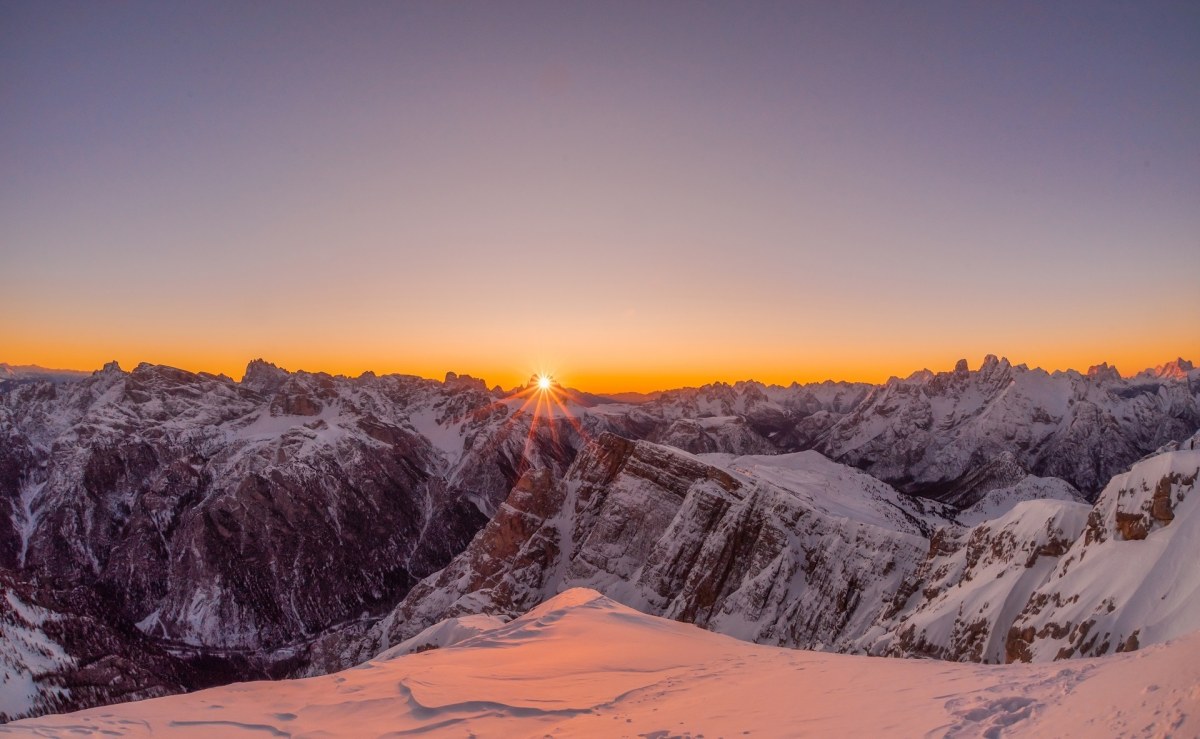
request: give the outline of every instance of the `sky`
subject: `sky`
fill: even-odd
[[[0,19],[0,362],[90,369],[116,358],[127,368],[144,361],[238,376],[258,356],[293,370],[404,372],[439,378],[450,369],[509,387],[542,370],[573,386],[596,391],[643,390],[751,378],[767,382],[884,379],[993,353],[1048,370],[1110,362],[1127,374],[1180,356],[1200,360],[1200,6],[1189,2],[419,3],[85,3],[4,1]]]

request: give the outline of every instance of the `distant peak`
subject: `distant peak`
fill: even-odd
[[[240,384],[260,392],[264,392],[276,389],[285,382],[289,374],[286,370],[280,368],[274,364],[259,358],[249,362]]]
[[[935,375],[932,371],[926,368],[914,372],[906,378],[906,381],[911,382],[927,382],[933,379]]]
[[[268,370],[275,371],[283,371],[276,365],[261,358],[251,359],[247,366],[246,372]]]
[[[481,379],[475,378],[468,374],[461,374],[451,371],[447,371],[445,377],[443,384],[457,387],[472,388],[487,391],[486,383]]]
[[[967,360],[964,358],[957,361],[953,372],[958,375],[964,375],[970,372],[969,366]]]
[[[1121,377],[1118,371],[1114,366],[1110,366],[1106,361],[1102,363],[1091,367],[1087,370],[1087,376],[1101,381],[1106,380],[1120,380]]]
[[[121,374],[123,371],[119,364],[116,360],[112,360],[104,365],[100,372],[104,374]]]
[[[1011,364],[1007,358],[999,357],[994,354],[988,354],[984,360],[980,372],[985,374],[994,375],[1001,375],[1011,368]]]
[[[1193,371],[1194,367],[1192,362],[1180,357],[1174,360],[1154,368],[1154,375],[1159,378],[1182,379],[1186,378],[1189,372]]]

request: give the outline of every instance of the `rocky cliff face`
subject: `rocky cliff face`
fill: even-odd
[[[1033,500],[1018,503],[1001,516],[967,529],[948,528],[938,532],[931,540],[928,557],[910,581],[903,584],[872,635],[861,643],[869,652],[894,656],[919,656],[958,661],[1005,662],[1005,638],[1014,619],[1028,601],[1030,594],[1044,581],[1082,530],[1091,507],[1079,501]]]
[[[442,619],[478,612],[513,616],[567,587],[591,587],[637,608],[759,642],[793,646],[849,649],[865,634],[898,587],[923,562],[928,544],[922,532],[950,524],[950,509],[902,496],[881,482],[810,452],[768,457],[713,455],[698,458],[674,449],[606,434],[589,444],[561,480],[545,469],[527,474],[467,550],[442,571],[416,586],[398,608],[357,644],[346,640],[324,645],[321,659],[327,666],[356,659],[409,638]]]

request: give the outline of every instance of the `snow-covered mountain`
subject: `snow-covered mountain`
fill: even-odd
[[[487,388],[481,380],[449,373],[443,382],[399,375],[347,377],[283,370],[258,359],[240,380],[146,364],[126,373],[114,364],[79,380],[0,382],[0,610],[0,657],[24,687],[1,711],[12,717],[248,678],[313,673],[346,665],[449,614],[491,610],[511,617],[567,586],[592,586],[637,607],[764,643],[965,659],[993,659],[1027,588],[1045,585],[1002,573],[1006,606],[987,599],[987,630],[950,615],[954,587],[978,581],[979,566],[1018,573],[1013,558],[1044,549],[1036,571],[1051,567],[1080,497],[1072,483],[1158,451],[1173,451],[1197,429],[1197,371],[1181,359],[1124,381],[1111,372],[1045,374],[989,358],[981,370],[922,375],[881,386],[831,382],[783,387],[746,382],[667,391],[626,403],[558,387],[551,396]],[[967,554],[1001,533],[1019,543],[1002,565]],[[954,506],[915,498],[808,449],[813,448],[925,495],[940,494]],[[456,568],[471,584],[436,585],[435,579]],[[1021,502],[1045,497],[1064,501],[1058,512]],[[135,660],[146,669],[125,669],[104,654]]]
[[[1134,653],[1053,665],[951,665],[922,660],[889,660],[758,646],[634,611],[592,591],[576,589],[561,594],[507,624],[475,621],[440,624],[414,653],[398,651],[337,674],[305,680],[250,683],[0,726],[0,734],[72,737],[87,732],[109,736],[288,736],[365,737],[415,735],[476,736],[813,736],[1196,736],[1200,729],[1195,686],[1200,683],[1200,634]]]
[[[1143,456],[1168,442],[1189,437],[1200,425],[1200,371],[1182,359],[1125,379],[1107,364],[1091,368],[1086,375],[1073,371],[1049,373],[989,356],[978,370],[970,371],[964,359],[951,373],[919,372],[904,380],[894,379],[878,387],[850,413],[838,419],[816,442],[816,447],[831,458],[860,468],[906,491],[969,506],[986,486],[988,468],[1007,454],[1005,469],[1015,462],[1025,472],[1064,479],[1089,496],[1096,494],[1112,477]]]
[[[905,492],[968,507],[991,489],[1011,485],[1029,475],[1063,480],[1092,500],[1112,476],[1165,444],[1187,438],[1200,427],[1200,370],[1181,358],[1126,378],[1105,363],[1082,373],[1072,370],[1049,373],[990,355],[973,371],[963,359],[952,371],[936,373],[926,370],[876,386],[859,383],[829,382],[784,387],[749,381],[667,391],[636,407],[614,406],[627,420],[623,434],[699,453],[770,454],[816,449],[835,461],[857,467]]]
[[[933,538],[927,561],[896,595],[895,608],[864,643],[873,653],[994,661],[1045,661],[1080,656],[1097,656],[1163,642],[1200,629],[1200,578],[1190,564],[1200,542],[1200,493],[1196,492],[1200,468],[1199,436],[1141,461],[1109,482],[1094,507],[1067,500],[1044,499],[1023,501],[996,518],[978,523],[969,530],[946,529]]]
[[[0,687],[0,721],[36,712],[73,710],[85,706],[160,696],[180,692],[188,686],[201,687],[260,674],[250,671],[231,671],[223,675],[213,674],[210,668],[175,657],[131,627],[114,626],[107,602],[96,593],[83,587],[67,590],[36,589],[29,584],[15,580],[10,573],[0,569]]]
[[[211,679],[265,674],[294,659],[295,646],[337,624],[387,613],[417,580],[441,567],[463,549],[527,467],[564,471],[586,426],[546,415],[536,420],[523,404],[468,377],[449,376],[444,383],[399,376],[350,378],[286,372],[264,362],[252,362],[242,381],[145,364],[128,373],[113,364],[77,383],[7,383],[0,396],[0,572],[23,587],[22,603],[72,615],[62,593],[82,592],[98,602],[88,615],[130,651],[149,638],[193,687]],[[87,638],[56,626],[47,637],[67,658],[40,677],[48,697],[88,655]],[[101,702],[130,693],[120,685],[107,697],[71,690],[69,701]],[[65,699],[29,706],[30,711],[60,705]]]

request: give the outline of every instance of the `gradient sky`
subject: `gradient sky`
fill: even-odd
[[[1126,373],[1200,349],[1200,3],[901,3],[72,3],[7,1],[0,13],[0,361],[83,368],[146,361],[240,376],[247,360],[260,355],[290,369],[473,374],[509,387],[540,368],[579,388],[644,390],[716,380],[881,379],[994,353],[1049,369],[1111,361]]]

